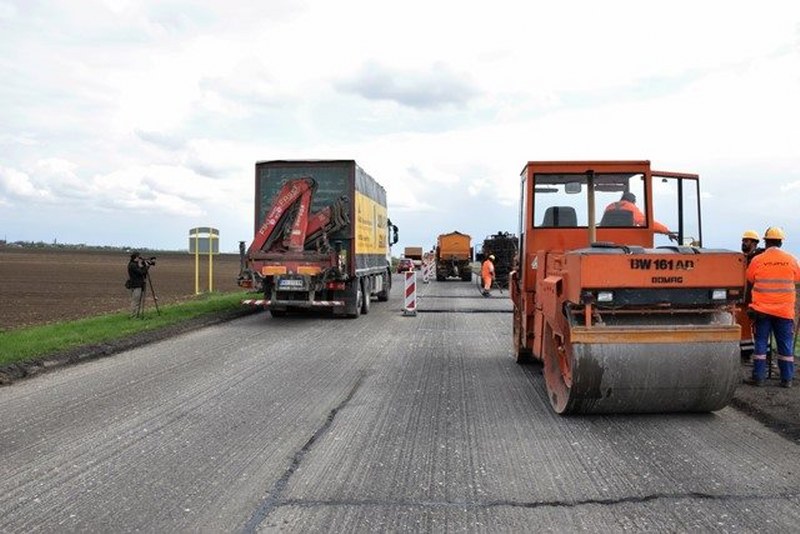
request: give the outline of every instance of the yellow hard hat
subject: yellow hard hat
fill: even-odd
[[[751,239],[757,241],[761,240],[758,234],[755,230],[747,230],[742,234],[742,239]]]
[[[784,232],[781,228],[777,227],[770,227],[766,229],[764,235],[764,239],[779,240],[784,240],[785,236]]]

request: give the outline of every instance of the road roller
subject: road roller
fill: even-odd
[[[699,175],[651,170],[650,161],[531,161],[525,165],[521,174],[520,237],[516,269],[511,274],[514,353],[519,364],[533,359],[541,362],[547,394],[554,410],[559,414],[661,412],[710,412],[728,405],[740,381],[740,327],[735,320],[745,291],[745,256],[738,251],[702,248]]]

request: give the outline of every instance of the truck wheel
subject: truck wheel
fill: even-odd
[[[360,310],[361,314],[365,315],[369,313],[371,297],[368,291],[366,291],[367,281],[365,278],[362,282],[360,291],[361,295],[361,303]]]
[[[389,292],[391,288],[391,274],[387,273],[383,275],[382,274],[383,290],[377,294],[377,300],[380,302],[385,302],[389,300]]]
[[[363,305],[362,301],[363,297],[363,292],[361,288],[361,284],[359,280],[355,280],[352,284],[352,286],[355,290],[355,302],[353,307],[347,307],[346,318],[356,318],[360,315]]]

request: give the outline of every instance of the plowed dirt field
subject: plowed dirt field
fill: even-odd
[[[129,305],[129,292],[124,286],[127,276],[128,253],[84,250],[5,248],[0,248],[0,331],[26,326],[76,319],[109,312],[127,310]],[[157,256],[156,264],[149,270],[152,287],[159,305],[173,303],[192,297],[195,293],[195,255],[177,252],[169,253],[143,253],[144,257]],[[236,279],[239,270],[239,254],[222,254],[214,257],[213,268],[213,290],[221,292],[239,291]],[[200,257],[200,292],[208,290],[208,256]],[[153,293],[148,289],[146,309],[153,309]]]

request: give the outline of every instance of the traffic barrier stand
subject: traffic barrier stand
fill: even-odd
[[[416,293],[416,271],[408,271],[405,273],[404,296],[405,294],[403,314],[405,316],[416,316],[417,312]]]
[[[423,283],[427,284],[430,280],[430,263],[428,262],[423,262],[422,268],[423,278]]]

